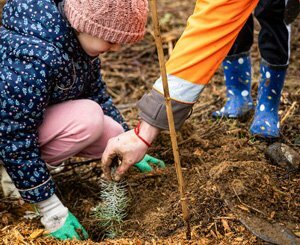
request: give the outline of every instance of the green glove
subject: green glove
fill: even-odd
[[[76,217],[70,212],[68,212],[68,216],[64,224],[61,228],[56,231],[49,234],[49,236],[51,236],[57,239],[61,240],[74,239],[83,240],[88,239],[88,234],[84,227],[80,224]]]
[[[151,163],[159,167],[160,168],[165,168],[165,163],[163,161],[153,157],[147,154],[146,154],[144,158],[139,162],[134,165],[136,167],[140,170],[140,172],[144,173],[153,171],[153,168],[148,164]]]

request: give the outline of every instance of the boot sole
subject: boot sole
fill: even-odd
[[[254,110],[251,110],[249,111],[242,116],[237,117],[233,117],[223,116],[225,115],[221,116],[211,116],[215,119],[221,119],[223,118],[228,120],[232,119],[233,120],[239,120],[239,121],[244,123],[248,121],[254,114]]]
[[[278,142],[278,141],[280,138],[280,136],[276,137],[265,137],[261,135],[257,134],[251,134],[251,133],[250,131],[251,136],[256,140],[261,141],[259,142],[264,142],[272,144],[273,143]]]

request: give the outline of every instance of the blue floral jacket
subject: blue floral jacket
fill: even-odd
[[[43,114],[47,106],[69,100],[87,98],[91,99],[100,104],[105,114],[113,118],[127,129],[122,117],[113,104],[111,98],[106,91],[105,85],[101,79],[99,59],[92,59],[82,49],[72,28],[60,12],[57,5],[58,0],[9,0],[4,8],[2,21],[3,25],[0,29],[0,102],[1,106],[0,129],[0,157],[24,200],[31,203],[39,202],[49,198],[55,191],[54,184],[45,163],[41,158],[41,153],[39,148],[37,130],[43,119]]]

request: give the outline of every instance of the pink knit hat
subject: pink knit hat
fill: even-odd
[[[101,38],[112,43],[116,43],[120,44],[127,43],[133,43],[141,40],[144,36],[148,10],[148,0],[65,0],[65,8],[64,6],[65,13],[72,27],[79,32],[84,32],[95,37]]]

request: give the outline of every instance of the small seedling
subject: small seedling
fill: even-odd
[[[102,200],[100,204],[92,210],[92,214],[97,220],[99,226],[103,229],[104,235],[109,238],[114,238],[122,233],[121,229],[122,223],[124,219],[127,215],[127,209],[129,205],[130,199],[128,196],[128,194],[125,181],[119,182],[115,182],[111,181],[101,180],[100,184],[101,190],[100,198]]]

